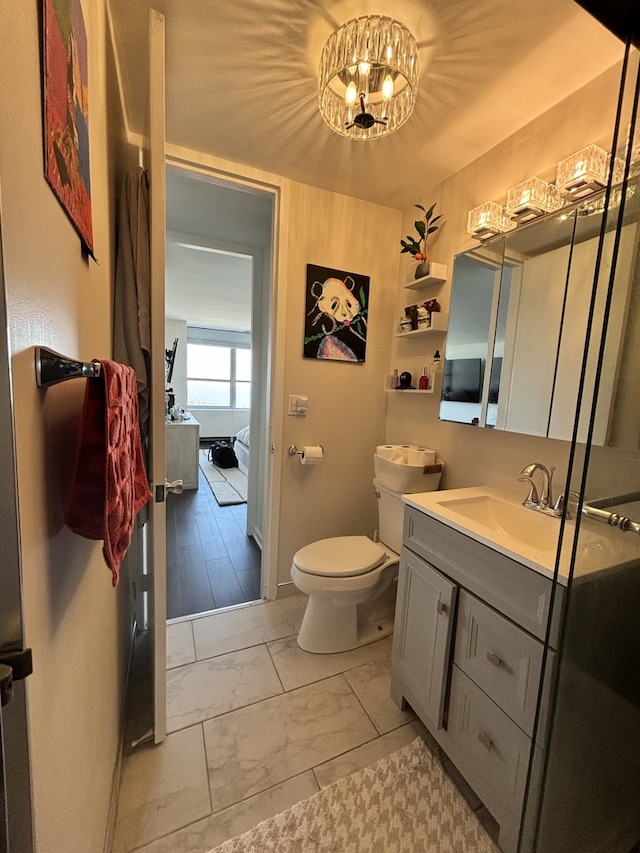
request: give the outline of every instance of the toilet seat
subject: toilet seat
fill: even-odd
[[[383,547],[366,536],[342,536],[320,540],[303,547],[294,555],[293,563],[299,570],[308,574],[329,577],[352,577],[365,574],[380,566],[389,556]]]

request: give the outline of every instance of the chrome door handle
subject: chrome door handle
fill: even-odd
[[[178,479],[171,482],[165,481],[165,490],[167,493],[182,494],[183,492],[183,479]]]

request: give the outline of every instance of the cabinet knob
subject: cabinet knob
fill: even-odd
[[[492,751],[494,747],[494,743],[493,742],[489,735],[482,731],[480,731],[478,735],[478,739],[483,746],[489,751]]]
[[[499,668],[502,666],[503,662],[501,658],[493,652],[489,651],[486,655],[488,661],[492,664],[497,668]]]
[[[437,613],[441,615],[444,614],[446,615],[448,611],[448,607],[444,602],[440,601],[438,601],[437,606]]]

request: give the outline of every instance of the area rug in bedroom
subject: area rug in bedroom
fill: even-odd
[[[237,468],[221,469],[211,463],[208,458],[208,451],[203,449],[200,453],[200,466],[206,478],[217,503],[221,506],[233,505],[247,503],[247,476]]]
[[[325,853],[447,853],[499,853],[497,848],[430,750],[417,738],[414,742],[372,765],[330,785],[308,799],[296,804],[286,811],[259,824],[256,828],[215,848],[211,853]]]

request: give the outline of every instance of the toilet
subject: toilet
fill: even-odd
[[[378,501],[379,543],[364,535],[334,537],[317,541],[305,546],[295,553],[291,568],[291,578],[298,590],[309,597],[297,640],[300,649],[315,653],[333,653],[353,649],[389,635],[393,629],[397,578],[403,527],[404,507],[400,493],[389,490],[374,480]]]

